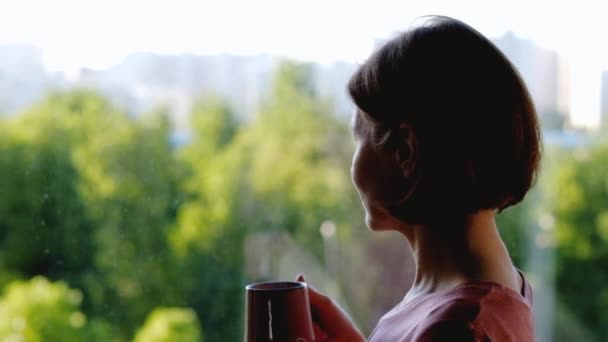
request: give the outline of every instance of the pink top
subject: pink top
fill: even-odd
[[[382,317],[369,339],[370,342],[399,341],[468,341],[525,342],[534,340],[532,305],[532,292],[529,284],[519,271],[523,285],[520,293],[499,284],[491,282],[472,282],[447,290],[420,297],[416,297],[404,305],[395,307]]]

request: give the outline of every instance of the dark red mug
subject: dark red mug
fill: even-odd
[[[311,342],[315,341],[306,283],[300,282],[268,282],[246,285],[245,342]]]

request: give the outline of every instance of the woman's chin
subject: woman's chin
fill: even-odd
[[[375,215],[367,213],[365,219],[366,224],[369,230],[374,231],[384,231],[396,229],[390,223],[391,220],[388,220],[384,217],[379,217]]]

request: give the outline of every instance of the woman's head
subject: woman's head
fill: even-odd
[[[539,164],[541,151],[540,135],[534,107],[529,94],[519,74],[503,54],[487,39],[471,27],[457,20],[445,17],[430,17],[424,23],[399,35],[382,46],[363,64],[350,80],[348,90],[358,109],[352,122],[358,148],[353,161],[353,178],[368,214],[368,225],[373,229],[385,229],[391,218],[413,224],[428,224],[438,219],[463,217],[483,209],[503,209],[522,200],[534,182]]]

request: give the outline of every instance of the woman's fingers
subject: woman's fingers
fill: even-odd
[[[321,327],[335,325],[335,320],[340,319],[343,314],[339,308],[332,302],[330,298],[316,290],[315,288],[307,284],[308,293],[313,317],[319,320]],[[298,281],[306,282],[306,280],[302,274],[297,277]]]
[[[346,314],[346,313],[327,296],[319,292],[313,286],[307,285],[313,320],[326,335],[325,336],[333,338],[343,336],[352,336],[357,338],[350,339],[353,341],[358,341],[363,340],[361,335]],[[306,281],[303,275],[299,275],[297,278],[298,281],[306,282]]]
[[[318,291],[313,287],[308,284],[307,284],[309,296],[309,299],[313,307],[326,306],[330,304],[331,304],[331,299]],[[297,280],[302,282],[306,282],[306,280],[302,274],[300,274],[297,279]]]
[[[319,293],[308,285],[307,290],[310,304],[313,317],[313,327],[316,340],[321,341],[321,342],[327,340],[328,335],[320,325],[322,319],[317,312],[319,312],[317,296],[318,298]],[[297,276],[297,281],[306,282],[306,280],[302,274]]]

